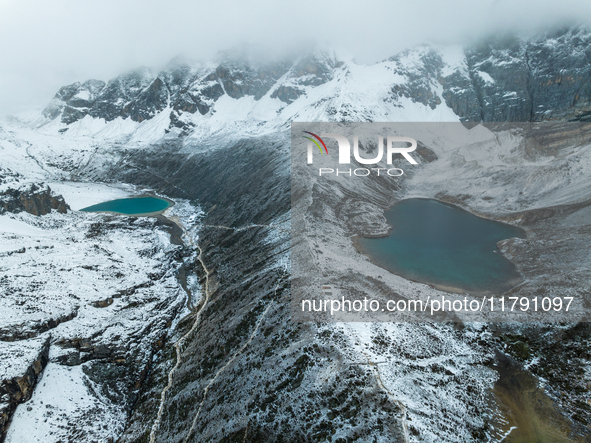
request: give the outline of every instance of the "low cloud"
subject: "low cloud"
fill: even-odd
[[[373,62],[395,54],[400,51],[426,41],[444,44],[466,44],[493,33],[516,32],[534,32],[566,23],[591,23],[591,11],[586,0],[556,1],[497,0],[477,2],[465,0],[431,1],[422,0],[408,1],[379,0],[367,2],[344,0],[301,0],[297,2],[282,0],[223,0],[207,3],[201,1],[111,0],[92,1],[82,0],[54,0],[50,2],[23,0],[0,0],[0,113],[15,112],[25,107],[45,105],[62,85],[91,78],[107,80],[127,70],[142,66],[162,67],[167,61],[179,54],[198,59],[211,59],[219,51],[247,44],[255,45],[268,55],[276,56],[314,45],[335,49],[352,55],[361,62]]]

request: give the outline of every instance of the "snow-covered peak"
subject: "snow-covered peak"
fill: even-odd
[[[591,34],[584,27],[548,33],[527,39],[515,36],[497,37],[470,47],[423,45],[402,52],[375,64],[360,64],[329,51],[318,50],[288,59],[256,58],[247,49],[222,52],[210,64],[175,58],[159,73],[144,69],[121,75],[105,84],[94,80],[62,87],[44,112],[44,130],[57,133],[117,137],[117,127],[121,130],[119,137],[128,137],[141,128],[142,133],[151,132],[149,140],[153,141],[170,132],[194,136],[219,131],[246,133],[277,130],[294,121],[491,121],[587,120],[591,114],[591,85],[583,81],[591,74],[591,66],[587,55]]]

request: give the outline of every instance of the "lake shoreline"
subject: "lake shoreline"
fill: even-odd
[[[168,206],[160,210],[136,213],[125,213],[116,211],[112,211],[90,210],[88,209],[100,205],[104,203],[109,203],[110,201],[105,202],[85,208],[80,209],[80,211],[85,212],[90,212],[106,214],[117,215],[132,217],[156,217],[163,214],[167,210],[174,206],[175,202],[168,198],[156,195],[150,194],[142,194],[140,195],[127,197],[127,198],[112,200],[111,201],[125,200],[130,199],[141,199],[148,198],[161,200],[167,202]]]
[[[527,238],[527,231],[520,227],[474,213],[460,206],[434,198],[420,197],[413,197],[411,198],[398,200],[383,210],[383,215],[389,228],[387,232],[383,232],[372,234],[361,235],[357,234],[350,237],[352,245],[356,251],[366,257],[369,262],[390,273],[398,276],[412,282],[428,285],[432,288],[446,292],[456,294],[461,294],[473,296],[497,296],[509,293],[524,282],[523,277],[513,262],[503,254],[501,250],[497,247],[499,253],[513,266],[517,276],[509,279],[502,285],[500,290],[482,289],[468,289],[445,283],[431,281],[427,279],[406,276],[401,273],[386,266],[380,261],[373,257],[361,243],[361,238],[370,239],[374,239],[387,238],[391,236],[394,229],[393,225],[386,215],[386,213],[400,203],[411,200],[419,200],[435,202],[452,209],[462,211],[479,219],[503,224],[513,228],[519,229],[524,238]]]

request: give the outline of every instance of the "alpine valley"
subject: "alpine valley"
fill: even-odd
[[[500,242],[500,251],[514,263],[525,283],[514,290],[520,295],[565,292],[591,302],[591,129],[584,124],[591,121],[591,31],[578,26],[531,36],[506,35],[465,47],[422,45],[368,66],[332,52],[318,51],[289,58],[262,61],[246,52],[228,51],[207,64],[176,57],[159,73],[143,67],[105,82],[92,79],[62,87],[43,110],[0,120],[0,440],[8,443],[109,442],[587,442],[591,441],[591,364],[589,323],[298,323],[291,320],[290,287],[291,267],[290,126],[292,122],[425,122],[580,122],[582,129],[574,144],[557,138],[550,148],[531,144],[500,153],[475,143],[453,151],[435,143],[417,150],[418,165],[402,180],[394,180],[373,200],[359,201],[340,194],[339,209],[357,215],[355,229],[340,218],[338,211],[314,210],[315,197],[327,191],[316,181],[305,191],[311,222],[322,225],[334,254],[362,265],[404,294],[418,291],[440,297],[445,291],[385,272],[356,250],[350,237],[388,232],[382,211],[401,199],[418,196],[450,202],[473,213],[522,227],[528,236]],[[106,200],[145,195],[161,196],[175,203],[162,214],[148,218],[79,211]]]

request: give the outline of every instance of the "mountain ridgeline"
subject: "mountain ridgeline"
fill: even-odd
[[[591,121],[591,33],[582,27],[551,32],[532,38],[509,36],[494,38],[473,46],[453,48],[422,46],[399,54],[376,64],[385,67],[391,76],[391,85],[381,101],[399,106],[403,98],[434,108],[444,103],[463,121],[539,121],[546,120]],[[62,87],[43,112],[43,116],[69,124],[88,116],[111,121],[119,117],[139,122],[150,119],[167,108],[171,108],[170,126],[190,130],[193,125],[190,115],[199,114],[205,116],[215,112],[215,104],[224,94],[234,99],[250,97],[257,101],[266,96],[280,100],[285,107],[329,82],[345,85],[356,66],[354,62],[339,60],[337,55],[317,52],[292,60],[258,63],[241,56],[223,54],[215,64],[197,64],[175,59],[161,72],[156,74],[148,69],[139,69],[107,81],[91,80]],[[336,103],[322,91],[319,101],[330,101],[325,113],[340,120],[359,120],[366,116],[354,113],[356,103]]]

